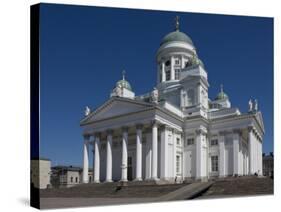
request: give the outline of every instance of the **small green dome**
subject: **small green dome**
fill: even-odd
[[[162,44],[175,41],[179,41],[191,44],[192,46],[193,44],[193,43],[190,37],[185,34],[186,33],[181,32],[178,30],[175,31],[170,33],[165,36],[162,40],[160,45],[164,45]]]
[[[221,91],[220,91],[215,99],[216,100],[221,100],[228,99],[228,95],[223,91],[223,85],[221,85]]]
[[[200,65],[204,68],[205,68],[204,63],[203,64],[202,60],[198,59],[199,61],[199,65]]]
[[[121,79],[123,80],[119,80],[116,84],[116,87],[126,88],[127,89],[131,91],[132,91],[132,89],[130,83],[124,79]]]

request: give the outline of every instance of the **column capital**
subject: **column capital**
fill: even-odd
[[[113,134],[113,130],[111,129],[107,129],[106,131],[107,135],[112,135]]]
[[[221,131],[217,134],[220,136],[224,136],[228,133],[225,131]]]
[[[242,129],[236,128],[238,129],[233,129],[232,132],[233,134],[237,134],[241,135],[242,133]]]
[[[151,123],[152,126],[156,126],[155,125],[157,126],[161,123],[157,120],[152,120]]]
[[[94,135],[95,137],[99,137],[100,139],[101,135],[101,132],[95,132]]]
[[[136,129],[139,130],[143,129],[143,124],[139,123],[140,124],[136,124]]]
[[[208,132],[206,132],[202,129],[196,129],[195,131],[196,135],[204,134],[204,135]]]
[[[252,126],[248,126],[247,128],[248,132],[252,132],[254,129],[254,127]]]
[[[85,140],[89,140],[91,136],[90,134],[83,134],[84,141]]]
[[[168,129],[168,126],[166,124],[162,124],[161,126],[160,124],[160,130],[164,130]]]
[[[122,131],[123,132],[128,132],[129,128],[128,126],[123,126],[121,127]]]

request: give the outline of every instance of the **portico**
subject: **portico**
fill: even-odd
[[[85,129],[84,161],[83,168],[85,171],[89,165],[89,148],[93,147],[93,157],[94,183],[105,182],[120,181],[125,182],[129,180],[141,181],[144,180],[174,179],[176,175],[173,171],[169,173],[168,166],[168,157],[173,157],[174,151],[168,150],[168,132],[172,132],[176,133],[182,137],[182,118],[170,112],[164,116],[163,110],[159,108],[157,104],[142,103],[123,98],[117,98],[113,97],[110,101],[106,103],[106,107],[102,108],[92,117],[94,121],[89,120],[91,127]],[[127,103],[127,107],[135,107],[136,111],[129,114],[120,114],[116,118],[102,119],[98,121],[94,118],[99,117],[99,113],[114,113],[111,109],[113,104],[118,108]],[[88,183],[86,172],[82,182]],[[130,116],[135,116],[135,120],[131,121]],[[140,119],[136,120],[139,113]],[[110,128],[105,127],[110,125]],[[146,118],[141,120],[144,116]]]

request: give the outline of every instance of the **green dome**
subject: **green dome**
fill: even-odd
[[[124,79],[121,80],[120,80],[116,83],[116,87],[126,88],[127,89],[131,91],[132,91],[131,84],[130,86],[129,82]]]
[[[215,99],[216,100],[221,100],[228,99],[228,95],[225,93],[224,93],[223,89],[223,85],[221,85],[221,91],[220,91]]]
[[[202,60],[198,59],[199,60],[199,64],[204,68],[205,68],[204,63],[203,64]]]
[[[188,36],[184,33],[177,30],[175,31],[170,33],[165,36],[162,40],[160,45],[164,44],[165,43],[176,41],[179,41],[191,44],[192,46],[193,44],[193,43],[190,37]]]

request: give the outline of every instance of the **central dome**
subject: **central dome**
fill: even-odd
[[[190,37],[185,34],[186,33],[181,32],[178,30],[171,32],[164,37],[161,42],[160,45],[164,45],[162,44],[175,41],[178,41],[188,43],[192,45],[193,45],[193,43]]]

